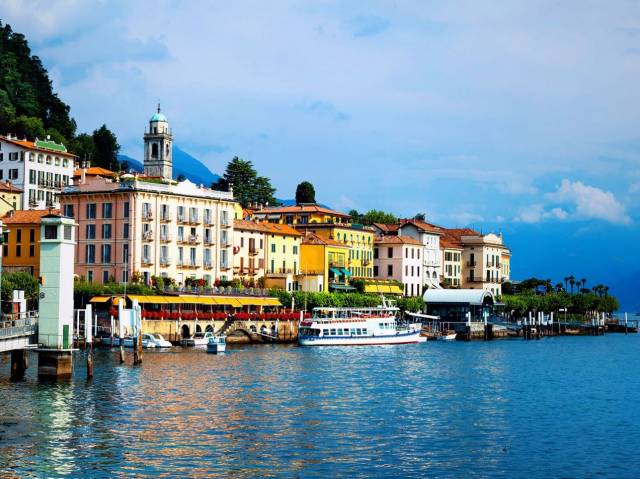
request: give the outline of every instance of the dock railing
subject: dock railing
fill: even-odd
[[[7,314],[0,316],[0,339],[6,339],[37,334],[38,328],[38,311],[29,311],[23,313]]]

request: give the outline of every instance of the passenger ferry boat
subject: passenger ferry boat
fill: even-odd
[[[324,307],[314,308],[312,318],[301,321],[299,326],[298,343],[303,346],[374,345],[405,344],[422,342],[426,339],[420,336],[421,328],[421,323],[402,325],[398,323],[399,308],[384,305],[372,308],[336,308]]]

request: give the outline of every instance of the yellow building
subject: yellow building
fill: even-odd
[[[264,278],[264,287],[279,287],[289,291],[298,290],[298,278],[300,263],[300,246],[302,234],[288,225],[242,220],[234,220],[234,274],[240,276],[246,283],[251,284],[252,278],[255,282],[260,278]]]
[[[9,272],[22,271],[38,277],[40,272],[40,234],[39,234],[41,219],[46,214],[58,214],[58,210],[19,210],[10,212],[1,218],[4,228],[2,269]]]
[[[4,182],[0,182],[0,216],[4,216],[11,211],[15,211],[21,209],[22,201],[22,190],[12,185],[8,180]]]
[[[339,290],[349,290],[348,281],[351,274],[347,267],[350,247],[346,244],[311,233],[307,233],[302,240],[301,251],[301,267],[300,282],[302,290],[317,292]]]
[[[302,233],[311,233],[326,240],[335,241],[349,248],[346,259],[345,267],[351,276],[361,278],[373,278],[373,254],[375,233],[374,229],[362,225],[349,223],[349,215],[317,205],[304,204],[292,206],[270,207],[253,210],[252,217],[265,222],[290,225]]]

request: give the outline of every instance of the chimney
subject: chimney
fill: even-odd
[[[86,168],[82,168],[81,171],[81,175],[80,184],[83,185],[86,183]]]

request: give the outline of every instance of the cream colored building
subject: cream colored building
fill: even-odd
[[[462,284],[462,257],[464,249],[460,243],[445,233],[444,233],[440,240],[442,266],[441,271],[442,271],[441,280],[442,284],[450,288],[460,288]]]
[[[233,278],[233,223],[235,204],[232,192],[217,191],[196,185],[188,180],[179,183],[167,178],[127,175],[108,177],[100,175],[84,175],[84,182],[66,188],[60,196],[62,214],[76,218],[78,226],[74,273],[89,280],[102,283],[110,281],[129,281],[134,273],[140,275],[146,284],[153,276],[173,278],[178,284],[183,284],[187,278],[203,279],[211,285],[217,280],[229,280]],[[155,171],[170,172],[170,165],[165,161],[172,156],[154,157],[152,145],[147,144],[144,151],[152,151],[145,159]],[[150,121],[150,131],[159,131],[157,123],[162,123],[162,132],[169,131],[165,116],[156,114]],[[154,135],[146,135],[145,142],[157,141]]]

